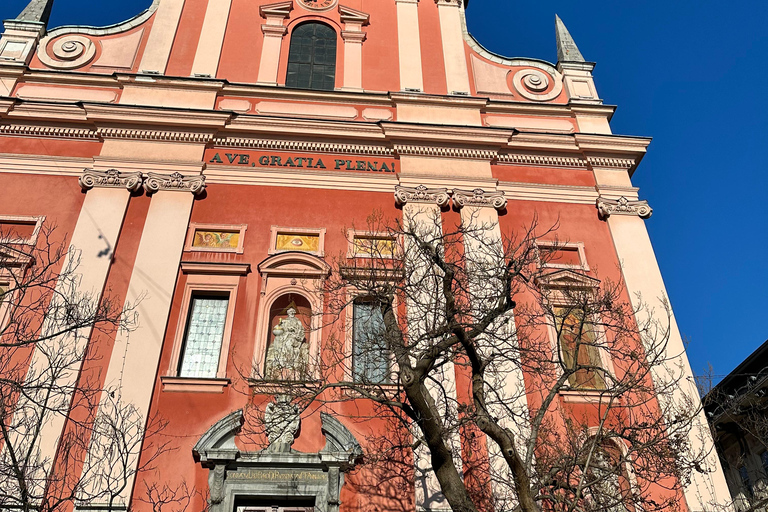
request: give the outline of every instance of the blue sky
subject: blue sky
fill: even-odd
[[[768,54],[768,3],[764,0],[692,0],[627,2],[612,0],[552,0],[545,2],[517,2],[493,0],[471,0],[468,15],[469,29],[486,48],[504,55],[555,60],[554,14],[560,14],[587,60],[598,62],[595,74],[598,91],[607,103],[620,106],[611,125],[616,134],[651,136],[655,139],[633,180],[656,213],[647,223],[683,335],[690,340],[689,355],[693,369],[698,373],[711,361],[716,374],[725,375],[768,338],[763,302],[768,284],[768,200],[768,175],[765,161],[759,160],[759,150],[768,148],[768,102],[763,98],[768,80],[768,66],[763,62]],[[65,24],[105,25],[121,21],[147,8],[151,0],[56,0],[50,26]],[[15,18],[27,1],[3,0],[0,4],[0,19]]]

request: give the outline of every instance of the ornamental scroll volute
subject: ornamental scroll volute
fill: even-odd
[[[149,172],[144,182],[144,188],[147,193],[155,193],[162,190],[169,191],[188,191],[196,195],[202,194],[206,187],[204,175],[185,176],[177,172],[170,174],[162,174]]]
[[[142,176],[141,172],[122,172],[115,169],[111,169],[106,171],[98,171],[90,169],[85,169],[78,180],[79,184],[83,190],[89,190],[93,188],[125,188],[131,192],[135,192],[142,186]]]

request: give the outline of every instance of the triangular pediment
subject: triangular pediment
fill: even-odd
[[[536,280],[540,286],[548,288],[595,288],[599,286],[600,280],[589,276],[583,273],[568,269],[564,269],[538,276]]]
[[[274,3],[261,6],[259,10],[261,16],[265,18],[268,16],[280,17],[287,18],[290,14],[293,9],[293,0],[289,0],[287,1]]]
[[[369,23],[370,15],[364,12],[360,11],[344,6],[340,5],[339,8],[340,18],[343,23],[353,23],[357,24],[366,25]]]

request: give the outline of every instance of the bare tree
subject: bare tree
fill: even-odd
[[[42,512],[53,512],[74,504],[106,503],[111,510],[115,499],[137,472],[130,463],[143,449],[148,453],[138,471],[148,470],[158,454],[168,449],[167,442],[152,442],[152,435],[162,429],[162,421],[146,421],[130,403],[124,403],[120,397],[102,390],[99,376],[83,370],[101,357],[88,343],[94,336],[110,336],[118,330],[132,330],[136,324],[135,304],[120,305],[108,292],[103,294],[82,289],[79,251],[65,245],[55,227],[43,224],[31,242],[10,231],[0,233],[0,509]],[[53,423],[61,434],[54,445],[43,431]]]
[[[710,386],[703,400],[724,470],[735,508],[741,512],[764,511],[768,505],[768,400],[766,400],[768,379],[768,370],[762,357],[756,358],[752,355],[752,365],[745,368],[741,367],[716,386]],[[710,364],[710,371],[703,376],[710,384],[713,380]]]
[[[444,225],[440,212],[389,220],[379,212],[370,216],[364,229],[370,236],[356,239],[358,257],[339,256],[321,289],[307,292],[322,294],[325,305],[323,328],[327,334],[318,358],[310,362],[309,378],[278,381],[278,388],[309,412],[318,404],[365,398],[373,404],[370,415],[393,426],[368,440],[367,462],[377,471],[390,466],[394,475],[424,453],[447,503],[454,512],[521,510],[592,511],[672,510],[682,499],[681,486],[709,454],[690,443],[700,405],[694,400],[684,403],[658,399],[679,386],[681,378],[673,363],[677,354],[667,354],[670,311],[665,300],[662,311],[643,316],[633,309],[622,285],[596,274],[549,265],[562,256],[566,240],[542,245],[539,240],[557,240],[557,226],[542,228],[536,219],[515,235],[499,235],[499,226],[470,213],[459,226]],[[658,318],[639,325],[637,318]],[[381,486],[369,492],[385,492]]]

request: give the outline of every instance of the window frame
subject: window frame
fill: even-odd
[[[247,228],[246,224],[236,225],[212,224],[190,223],[184,248],[184,252],[210,252],[233,253],[242,254],[244,251],[244,240]],[[208,231],[239,232],[238,246],[235,248],[220,248],[198,247],[193,246],[196,231]]]
[[[380,232],[360,230],[348,229],[347,234],[348,247],[347,254],[347,259],[378,259],[396,260],[402,258],[401,237],[395,236],[385,232]],[[389,240],[394,243],[394,250],[392,256],[374,255],[358,252],[355,245],[355,240],[361,238]]]
[[[35,226],[32,233],[29,238],[4,239],[0,238],[0,243],[11,245],[22,245],[35,246],[37,242],[42,225],[45,220],[46,216],[28,216],[6,215],[0,215],[0,226],[4,223],[11,223],[34,224]]]
[[[313,255],[321,258],[325,255],[324,251],[326,228],[302,228],[278,226],[272,225],[270,235],[270,243],[268,251],[269,256],[289,252],[298,252]],[[296,250],[294,251],[281,249],[277,249],[277,240],[279,235],[296,235],[319,236],[318,251],[308,251]]]
[[[222,274],[188,273],[183,292],[176,329],[174,336],[170,361],[166,374],[162,379],[164,391],[198,391],[221,392],[229,383],[227,376],[227,366],[229,357],[235,310],[240,283],[240,273]],[[225,324],[216,376],[212,378],[184,377],[180,376],[180,369],[190,316],[193,296],[201,294],[228,294],[228,301]],[[202,269],[194,264],[188,265],[182,264],[182,270],[193,271]]]
[[[341,36],[342,29],[334,24],[326,18],[312,16],[310,17],[297,19],[295,23],[290,25],[287,44],[285,44],[285,67],[282,76],[282,86],[288,89],[318,92],[332,92],[338,90],[339,76],[339,71],[342,70],[344,46]],[[288,75],[291,62],[291,46],[296,30],[303,26],[309,24],[314,24],[325,25],[335,33],[335,40],[336,50],[335,54],[333,87],[330,89],[319,89],[288,86]],[[310,65],[314,65],[313,61]]]
[[[590,271],[585,252],[585,244],[582,242],[560,242],[556,240],[536,240],[535,244],[536,248],[536,258],[540,268],[565,269],[579,270],[586,271]],[[540,255],[540,249],[576,249],[580,261],[579,265],[562,263],[542,262]]]
[[[569,269],[561,269],[537,278],[537,283],[542,289],[545,295],[548,307],[554,309],[562,307],[576,307],[565,296],[562,289],[570,287],[592,294],[599,285],[599,280]],[[607,390],[579,388],[571,387],[569,382],[568,389],[563,389],[558,392],[565,402],[586,403],[602,403],[606,394]],[[593,320],[596,344],[603,370],[612,377],[617,374],[607,346],[607,336],[598,319]],[[560,346],[556,327],[552,322],[553,318],[547,318],[547,329],[553,354],[557,354],[561,359]]]
[[[393,352],[389,350],[389,378],[387,382],[377,383],[363,383],[355,380],[354,369],[354,303],[358,300],[365,300],[371,296],[364,290],[361,290],[352,286],[348,286],[346,292],[346,304],[344,310],[344,315],[345,341],[344,352],[350,363],[344,367],[344,379],[359,386],[366,386],[390,389],[395,389],[398,385],[397,380],[392,378],[398,371],[397,363]],[[400,304],[397,297],[395,297],[393,306],[396,313]]]

